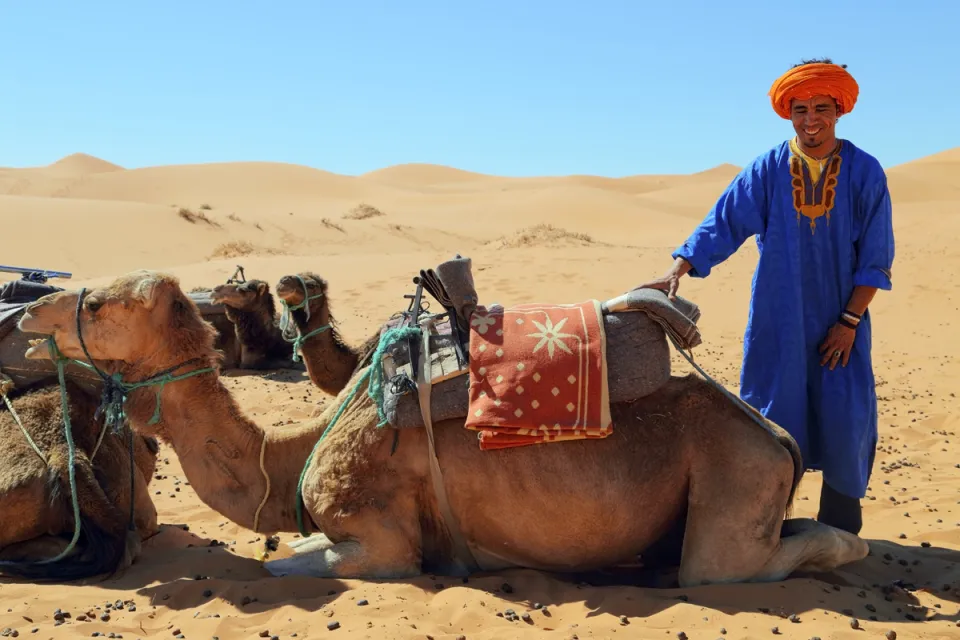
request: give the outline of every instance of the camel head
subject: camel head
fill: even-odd
[[[253,311],[261,308],[268,307],[271,315],[273,314],[272,296],[270,296],[269,284],[261,280],[250,280],[242,283],[221,284],[213,289],[211,299],[215,303],[219,303],[243,311]]]
[[[327,302],[328,282],[312,272],[302,272],[295,275],[288,275],[281,277],[276,286],[276,293],[289,307],[293,308],[303,303],[306,298],[310,296],[309,305],[311,319],[325,325],[329,322],[329,310]],[[294,316],[298,323],[305,318],[305,312],[301,309],[294,311]]]
[[[122,275],[107,285],[84,292],[81,309],[76,308],[82,292],[66,290],[47,295],[28,305],[18,324],[20,331],[52,336],[61,352],[69,358],[86,361],[89,357],[83,350],[77,333],[78,323],[90,358],[99,362],[110,361],[160,369],[197,357],[215,358],[216,353],[213,349],[215,329],[204,321],[196,305],[180,288],[178,280],[172,275],[142,270]],[[51,356],[44,341],[35,341],[25,354],[28,359],[47,359]]]

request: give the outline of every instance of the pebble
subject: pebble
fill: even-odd
[[[332,621],[327,624],[328,631],[329,630],[335,630],[339,628],[340,627],[340,623],[336,621]]]

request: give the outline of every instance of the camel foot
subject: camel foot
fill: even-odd
[[[321,533],[319,534],[313,534],[307,538],[296,539],[287,544],[297,553],[302,553],[331,547],[334,543],[325,535]]]
[[[795,519],[799,527],[789,520],[785,524],[790,523],[791,533],[799,528],[799,532],[781,540],[781,552],[787,561],[798,561],[793,571],[816,572],[829,572],[841,566],[864,559],[868,556],[870,551],[868,543],[859,536],[812,519]],[[797,541],[792,549],[788,546],[793,540]]]
[[[265,562],[263,566],[275,577],[295,575],[324,578],[391,579],[413,577],[420,574],[419,566],[375,566],[376,559],[371,557],[357,541],[344,541],[325,548],[303,551],[292,557]]]

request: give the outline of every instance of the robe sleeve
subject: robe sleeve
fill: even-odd
[[[886,179],[882,171],[878,167],[879,175],[862,193],[859,206],[862,223],[859,236],[856,241],[856,264],[853,280],[854,286],[867,286],[885,290],[892,289],[892,266],[895,250],[892,217],[892,203]]]
[[[672,258],[682,257],[692,265],[688,276],[706,278],[713,268],[731,256],[749,236],[764,233],[767,217],[767,204],[765,178],[767,161],[759,159],[741,171],[721,195],[717,202],[701,223],[678,249],[672,253]]]

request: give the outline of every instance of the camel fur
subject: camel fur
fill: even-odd
[[[227,317],[226,310],[222,304],[217,304],[212,301],[213,290],[208,287],[195,287],[188,294],[201,311],[203,318],[216,330],[215,347],[221,354],[217,366],[223,371],[240,367],[242,350],[234,322]]]
[[[495,571],[518,567],[565,572],[589,571],[632,561],[682,521],[683,533],[678,585],[778,581],[798,571],[827,571],[867,556],[867,543],[857,536],[808,519],[783,520],[801,474],[797,444],[780,428],[773,435],[707,382],[693,376],[675,377],[649,396],[612,406],[614,433],[603,440],[554,443],[504,450],[480,451],[475,434],[466,430],[462,419],[435,424],[437,454],[451,509],[481,571]],[[273,575],[299,574],[344,579],[404,578],[430,572],[463,576],[466,566],[452,551],[449,524],[442,519],[430,477],[426,430],[408,430],[394,452],[391,428],[377,428],[377,411],[363,383],[324,439],[314,446],[355,385],[351,380],[323,414],[293,427],[264,430],[244,415],[214,371],[166,385],[162,393],[163,412],[157,425],[146,424],[155,407],[152,390],[132,392],[126,409],[136,430],[168,440],[180,457],[185,473],[203,501],[241,526],[250,527],[261,503],[258,532],[296,532],[294,500],[302,465],[309,459],[302,487],[306,528],[319,533],[298,544],[295,556],[265,563]],[[91,356],[127,378],[143,378],[193,357],[213,361],[213,333],[172,275],[143,271],[127,274],[88,294],[78,320]],[[53,336],[65,355],[82,358],[75,315],[78,292],[57,292],[30,304],[19,323],[23,331]],[[42,344],[26,352],[31,359],[48,357]],[[262,446],[271,493],[259,464]]]
[[[321,330],[307,338],[301,343],[300,352],[310,378],[314,385],[330,395],[337,395],[376,348],[379,338],[379,331],[358,347],[353,347],[344,342],[338,330],[336,321],[330,309],[328,282],[312,272],[302,272],[295,275],[287,275],[280,278],[276,286],[277,295],[291,308],[290,314],[300,337],[316,330]],[[308,298],[309,318],[305,308],[295,309]]]
[[[74,524],[69,481],[69,455],[64,430],[60,388],[56,383],[8,394],[9,401],[46,461],[32,448],[6,405],[0,402],[0,532],[0,574],[22,578],[67,581],[111,573],[129,566],[139,553],[141,541],[158,532],[157,512],[147,490],[155,470],[159,444],[153,437],[134,435],[134,531],[128,531],[130,496],[130,460],[126,429],[121,436],[108,430],[95,454],[96,444],[104,425],[94,418],[99,399],[67,377],[66,385],[75,451],[75,476],[83,531],[74,552],[56,563],[38,564],[34,562],[59,555],[73,536]]]
[[[261,280],[250,280],[240,283],[229,283],[219,285],[212,290],[211,300],[216,304],[222,304],[225,309],[226,317],[233,323],[240,351],[239,368],[263,370],[268,369],[304,369],[303,365],[292,362],[292,345],[283,339],[278,323],[274,298],[267,283]]]

